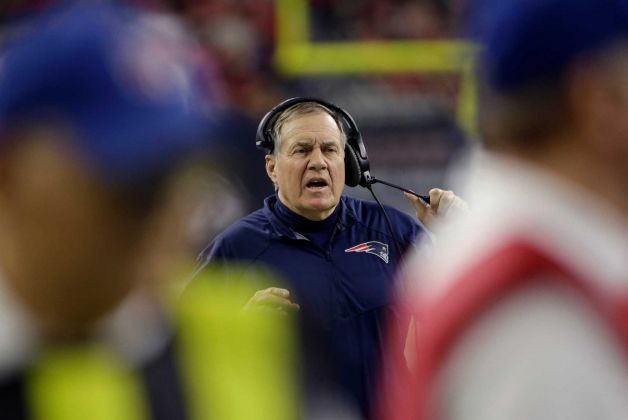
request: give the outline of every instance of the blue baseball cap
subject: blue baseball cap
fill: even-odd
[[[117,182],[132,182],[158,174],[180,158],[207,144],[215,124],[209,117],[212,113],[212,103],[202,68],[197,62],[198,54],[182,27],[166,16],[145,13],[105,1],[66,3],[27,21],[18,29],[19,34],[10,40],[0,59],[0,132],[19,126],[45,121],[58,122],[72,130],[74,144],[105,178]],[[7,137],[0,135],[0,143]]]
[[[533,83],[542,81],[553,82],[560,80],[574,60],[604,49],[619,41],[628,40],[628,0],[477,0],[470,12],[470,28],[471,36],[477,39],[483,48],[480,59],[482,68],[489,84],[498,91],[509,92]]]

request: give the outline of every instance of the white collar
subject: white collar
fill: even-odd
[[[37,353],[39,346],[38,339],[33,320],[14,297],[0,275],[0,379],[10,374],[14,371],[26,365]]]

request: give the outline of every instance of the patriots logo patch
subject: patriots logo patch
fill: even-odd
[[[377,241],[369,241],[364,243],[359,244],[345,250],[345,252],[349,253],[353,252],[360,253],[365,252],[376,256],[382,259],[387,264],[389,260],[388,245]]]

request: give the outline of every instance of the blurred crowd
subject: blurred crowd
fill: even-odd
[[[320,0],[311,2],[314,18],[314,40],[379,40],[402,39],[436,39],[448,37],[455,29],[455,22],[459,13],[461,5],[459,1],[435,0],[410,1],[406,0],[388,1],[363,0],[350,2],[338,2],[331,0]]]
[[[230,191],[239,203],[240,212],[245,213],[257,207],[272,190],[261,165],[262,156],[253,146],[256,126],[262,115],[275,104],[289,97],[309,95],[323,97],[349,110],[356,120],[363,133],[377,172],[397,182],[410,179],[413,188],[420,190],[443,182],[444,169],[450,158],[465,142],[464,134],[457,128],[455,117],[460,81],[459,75],[435,74],[408,74],[308,77],[284,77],[273,65],[276,2],[268,0],[123,0],[153,9],[174,12],[185,19],[195,31],[202,51],[212,58],[206,67],[216,76],[212,94],[220,98],[224,135],[229,141],[225,155],[232,172],[229,176]],[[442,39],[455,37],[464,2],[460,0],[361,0],[349,1],[313,0],[307,2],[310,12],[310,41],[344,41]],[[8,0],[0,4],[0,21],[8,22],[53,0]],[[408,212],[412,211],[398,194],[381,191],[385,198]],[[349,189],[348,194],[364,197],[365,191]],[[419,168],[410,162],[421,162]]]

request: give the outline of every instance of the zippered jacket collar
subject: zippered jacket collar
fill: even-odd
[[[270,195],[264,201],[264,206],[263,210],[264,214],[268,220],[273,231],[272,233],[278,237],[283,237],[295,240],[302,240],[306,237],[293,230],[280,219],[275,212],[275,206],[278,199],[276,195]],[[357,219],[355,213],[346,202],[345,196],[342,196],[339,202],[340,210],[338,221],[342,229],[352,225]]]

